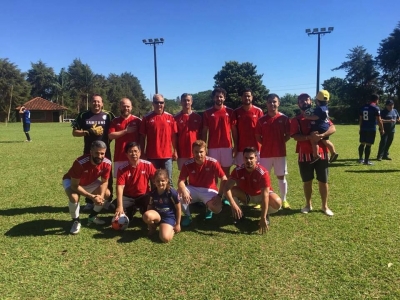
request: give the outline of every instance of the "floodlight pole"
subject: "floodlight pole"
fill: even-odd
[[[162,38],[158,39],[154,39],[143,40],[143,43],[147,45],[153,45],[154,53],[154,64],[155,82],[155,93],[158,94],[158,88],[157,71],[157,62],[156,49],[156,45],[158,44],[162,44],[164,43],[164,39]]]

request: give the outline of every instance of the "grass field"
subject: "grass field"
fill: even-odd
[[[271,230],[265,235],[258,235],[257,228],[259,212],[249,207],[245,210],[249,218],[238,227],[232,225],[229,207],[225,207],[222,213],[207,222],[203,221],[204,211],[194,210],[194,224],[181,232],[168,244],[160,243],[157,236],[149,240],[138,214],[132,221],[131,227],[123,233],[110,229],[111,214],[100,215],[108,224],[103,227],[86,227],[86,215],[82,214],[83,226],[78,236],[68,235],[71,224],[66,198],[61,185],[61,178],[82,150],[83,139],[72,137],[69,123],[57,124],[31,124],[32,143],[26,143],[21,124],[0,124],[0,232],[0,299],[322,299],[400,299],[400,211],[398,186],[400,171],[400,132],[396,136],[391,151],[393,161],[375,161],[373,166],[357,165],[358,130],[356,126],[337,126],[337,132],[331,139],[340,155],[338,160],[330,169],[330,193],[329,206],[336,215],[330,218],[318,211],[320,200],[316,193],[313,201],[314,211],[306,216],[298,211],[304,205],[302,185],[298,171],[293,139],[288,142],[288,198],[293,210],[279,212],[271,217]],[[375,158],[378,144],[374,144],[371,157]],[[274,188],[278,190],[275,179]]]

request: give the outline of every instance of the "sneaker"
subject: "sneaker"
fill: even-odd
[[[363,159],[359,159],[358,162],[358,163],[363,164],[364,162],[364,160]]]
[[[225,198],[222,200],[222,204],[226,206],[230,206],[230,202]]]
[[[387,156],[382,158],[385,160],[391,160],[393,159]]]
[[[82,210],[87,212],[92,210],[94,206],[93,203],[86,203],[86,204],[83,208]]]
[[[190,225],[192,221],[192,217],[191,216],[183,215],[181,221],[181,225],[182,227],[186,227]]]
[[[211,210],[207,209],[206,208],[205,219],[208,220],[212,219],[213,213]]]
[[[88,225],[94,224],[99,225],[104,225],[105,223],[106,222],[100,219],[95,216],[96,217],[88,218]]]
[[[282,208],[285,209],[290,209],[290,205],[287,200],[286,200],[282,202]]]
[[[367,165],[373,165],[373,163],[369,161],[364,161],[364,163],[362,164]]]
[[[330,157],[329,162],[330,163],[332,163],[336,161],[338,157],[338,153],[335,153]]]
[[[382,157],[377,157],[377,161],[382,161]]]
[[[253,207],[256,209],[261,209],[261,205],[259,204],[258,204]]]
[[[78,234],[80,231],[81,225],[79,221],[74,221],[70,231],[71,234]]]
[[[319,160],[320,160],[320,156],[315,156],[317,157],[313,157],[313,158],[310,162],[310,164],[313,164]]]
[[[328,207],[327,209],[324,210],[324,209],[321,210],[328,216],[333,216],[334,214]]]
[[[301,213],[306,214],[312,211],[313,208],[310,206],[311,207],[306,206],[305,207],[301,209]]]

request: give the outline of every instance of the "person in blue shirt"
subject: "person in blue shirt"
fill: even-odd
[[[23,130],[26,136],[26,141],[24,142],[31,142],[30,133],[29,135],[30,127],[30,122],[31,124],[30,117],[30,112],[25,106],[21,106],[19,112],[21,115],[23,123]]]
[[[381,117],[383,124],[384,132],[381,136],[378,153],[377,158],[378,161],[385,160],[393,160],[389,156],[389,149],[392,143],[394,137],[395,129],[395,124],[400,121],[400,117],[398,111],[392,107],[394,107],[394,100],[387,100],[385,104],[385,109],[381,110],[380,115],[381,113]]]
[[[384,130],[379,108],[377,105],[379,101],[379,96],[373,93],[370,97],[369,102],[360,108],[359,115],[359,124],[360,128],[359,132],[360,138],[360,144],[358,148],[359,156],[359,163],[366,165],[373,165],[369,160],[371,151],[371,147],[374,143],[376,134],[376,126],[378,123],[380,134],[382,135],[384,134]],[[363,159],[364,152],[366,157]]]

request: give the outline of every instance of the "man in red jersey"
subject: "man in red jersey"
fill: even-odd
[[[93,141],[90,150],[90,154],[86,154],[76,159],[68,172],[63,177],[63,187],[69,199],[69,211],[73,220],[73,224],[70,233],[75,234],[79,233],[81,226],[79,215],[79,199],[81,195],[92,200],[94,204],[94,206],[88,218],[88,225],[93,224],[103,225],[105,222],[97,218],[98,213],[100,212],[104,204],[105,200],[109,198],[110,192],[107,187],[111,171],[111,161],[105,157],[107,146],[103,141]],[[97,179],[101,176],[101,180]]]
[[[181,170],[178,181],[178,192],[182,197],[182,210],[184,214],[181,221],[182,226],[188,226],[191,222],[191,217],[189,207],[190,203],[200,202],[204,203],[209,211],[219,214],[222,209],[222,191],[227,179],[218,161],[210,157],[206,156],[207,147],[205,142],[201,140],[197,140],[192,144],[193,158],[186,161]],[[221,178],[220,188],[218,189],[215,178]],[[184,184],[188,178],[188,185]]]
[[[310,140],[318,141],[332,134],[336,131],[335,127],[331,121],[328,130],[321,134],[311,130],[311,120],[304,119],[305,111],[311,107],[311,97],[307,94],[303,93],[298,96],[298,105],[302,113],[291,120],[290,135],[297,142],[296,147],[296,153],[298,153],[298,162],[300,173],[303,183],[303,187],[306,203],[305,207],[301,209],[301,213],[309,213],[312,209],[311,197],[312,195],[312,184],[315,172],[318,183],[319,191],[322,202],[322,211],[329,216],[333,216],[333,212],[329,208],[327,203],[328,201],[328,152],[327,148],[322,142],[318,144],[319,148],[319,154],[321,158],[315,162],[311,163],[313,156],[313,150]]]
[[[255,134],[258,141],[261,145],[260,158],[260,164],[267,169],[270,174],[271,174],[272,167],[278,180],[279,189],[283,202],[282,207],[286,209],[291,208],[286,198],[288,188],[285,176],[287,173],[286,148],[286,143],[290,138],[290,119],[285,115],[279,112],[278,108],[280,104],[280,99],[278,95],[274,94],[269,94],[266,99],[267,105],[267,114],[260,118],[257,124]]]
[[[128,160],[128,161],[121,165],[118,171],[116,189],[117,187],[117,205],[115,215],[118,216],[124,212],[131,220],[137,208],[139,208],[142,214],[146,211],[149,199],[148,192],[150,192],[150,183],[156,171],[153,165],[148,161],[141,159],[140,160],[141,154],[140,146],[136,142],[131,142],[125,145],[124,151]]]
[[[235,158],[236,162],[236,165],[241,166],[243,163],[243,150],[247,147],[252,147],[258,151],[260,150],[260,146],[254,134],[252,134],[255,130],[258,119],[263,116],[262,110],[252,104],[253,99],[252,90],[250,89],[245,89],[242,93],[241,97],[242,103],[240,107],[234,110],[234,114],[236,122],[237,134],[237,140],[234,140],[234,149],[238,151]]]
[[[206,110],[203,114],[203,131],[202,136],[206,144],[208,140],[208,155],[216,160],[220,163],[225,174],[229,174],[229,171],[232,164],[232,161],[236,154],[236,152],[232,150],[232,138],[237,141],[237,130],[235,124],[235,119],[233,110],[225,106],[224,103],[226,95],[226,91],[222,88],[215,88],[212,93],[212,96],[214,103],[213,107]],[[208,139],[206,138],[208,133]]]
[[[109,131],[108,136],[111,141],[115,139],[114,160],[114,176],[116,179],[118,169],[123,163],[127,161],[127,157],[124,151],[124,146],[130,142],[135,142],[139,144],[140,140],[139,131],[140,127],[141,119],[131,114],[132,109],[132,105],[131,101],[127,98],[122,98],[120,101],[120,108],[121,116],[114,119],[111,123]]]
[[[140,145],[143,150],[143,157],[149,160],[153,164],[156,169],[160,168],[168,170],[169,175],[170,185],[173,186],[172,179],[172,159],[178,159],[176,143],[177,126],[174,117],[170,114],[164,111],[165,102],[164,97],[160,94],[155,94],[153,97],[153,111],[144,116],[140,128],[140,132],[141,138]]]
[[[192,143],[201,138],[202,130],[202,120],[201,116],[196,113],[192,112],[192,106],[193,100],[191,94],[184,93],[181,97],[181,103],[182,109],[179,113],[174,116],[177,126],[178,134],[177,143],[178,161],[177,159],[178,170],[182,170],[181,169],[183,165],[189,158],[193,157],[192,150]]]
[[[259,233],[265,233],[269,228],[269,214],[272,214],[278,211],[281,207],[282,201],[278,195],[272,191],[269,174],[265,168],[257,163],[257,152],[255,148],[251,147],[246,147],[243,151],[244,164],[235,168],[231,173],[230,177],[224,188],[225,195],[230,203],[234,219],[239,220],[244,216],[239,206],[239,201],[245,205],[252,203],[261,204],[261,215],[259,223]]]

